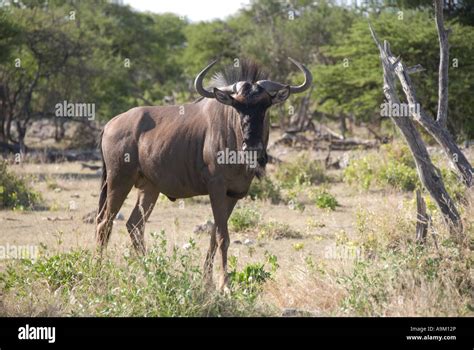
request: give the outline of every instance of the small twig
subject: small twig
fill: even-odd
[[[420,72],[425,71],[425,67],[424,69],[420,64],[417,64],[417,65],[410,67],[409,66],[406,70],[408,74],[414,74]]]

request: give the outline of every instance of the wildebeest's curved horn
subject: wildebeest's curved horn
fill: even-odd
[[[219,59],[217,59],[213,61],[198,74],[196,78],[194,83],[196,91],[202,96],[208,98],[215,98],[215,96],[213,92],[209,91],[204,88],[202,83],[204,78],[206,74],[218,60]],[[235,84],[227,86],[221,87],[218,88],[218,89],[229,94],[235,93],[236,92],[236,88]]]
[[[236,88],[236,84],[232,84],[224,87],[218,87],[218,89],[229,94],[235,93],[237,92]]]
[[[290,93],[300,93],[305,91],[311,86],[312,82],[312,75],[310,71],[302,64],[290,57],[287,58],[298,67],[305,75],[305,79],[304,83],[298,86],[290,86]],[[268,93],[272,95],[283,88],[287,88],[289,86],[280,83],[269,80],[262,80],[257,82],[257,84],[264,88]]]
[[[311,72],[302,64],[290,57],[287,58],[294,64],[304,73],[305,79],[304,83],[298,86],[290,86],[290,92],[293,93],[299,93],[303,92],[309,88],[311,86],[313,77],[312,76]]]
[[[288,87],[288,85],[284,85],[280,83],[269,80],[261,80],[256,82],[256,84],[260,86],[266,90],[271,96],[274,96],[278,91]]]
[[[215,98],[215,97],[214,93],[209,91],[205,89],[204,88],[202,84],[204,78],[206,74],[218,60],[219,59],[217,59],[213,61],[198,74],[195,80],[194,85],[197,92],[202,96],[208,98]]]

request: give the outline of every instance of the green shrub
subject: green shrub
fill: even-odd
[[[344,181],[350,184],[354,184],[363,189],[368,190],[373,182],[376,171],[375,167],[378,161],[378,159],[373,155],[367,155],[365,157],[351,161],[344,171]]]
[[[315,195],[315,203],[318,208],[325,209],[335,210],[335,208],[340,205],[339,204],[334,196],[325,190],[321,191]]]
[[[269,177],[264,177],[259,180],[253,180],[248,193],[251,199],[254,200],[258,199],[263,200],[270,200],[272,204],[278,204],[282,200],[281,196],[280,189],[277,185],[275,185]]]
[[[40,194],[30,189],[25,180],[8,171],[6,161],[0,161],[0,209],[9,208],[24,210],[22,209],[31,209],[36,205],[41,203],[41,198]]]
[[[377,179],[381,184],[385,184],[404,191],[413,191],[420,183],[416,169],[410,167],[402,163],[399,163],[395,161],[388,161],[384,166],[380,168]]]
[[[237,269],[237,257],[233,256],[229,257],[229,280],[233,291],[241,291],[242,295],[246,295],[244,296],[252,301],[256,299],[260,292],[263,284],[272,277],[272,272],[275,272],[278,267],[276,256],[270,254],[266,254],[267,261],[264,263],[253,263],[245,265],[243,269],[239,271]],[[265,269],[267,263],[269,263],[271,267],[271,272]]]
[[[389,187],[404,191],[412,191],[419,186],[420,183],[413,158],[407,146],[398,144],[390,144],[381,146],[378,154],[369,154],[359,159],[352,160],[344,172],[344,180],[350,184],[354,184],[363,189],[367,190],[375,185],[383,188]]]
[[[292,245],[294,250],[297,251],[303,250],[304,248],[304,243],[300,243],[302,242],[298,243],[295,243]]]
[[[408,166],[406,167],[415,168],[415,162],[411,153],[407,145],[399,143],[389,143],[383,145],[380,147],[381,153],[385,156],[388,161],[393,161]]]
[[[359,159],[352,160],[349,165],[344,171],[344,180],[350,184],[354,184],[363,189],[367,190],[375,185],[382,187],[389,187],[404,191],[411,191],[421,187],[421,184],[412,155],[407,146],[399,144],[381,146],[379,154],[369,154]],[[444,183],[449,194],[456,200],[461,200],[465,198],[466,191],[464,186],[456,174],[442,166],[440,169]],[[433,160],[440,161],[439,157],[434,156]]]
[[[291,188],[291,187],[305,184],[309,185],[323,182],[327,180],[324,170],[320,162],[311,159],[305,154],[304,154],[296,158],[294,162],[283,163],[278,166],[275,173],[275,177],[284,188]]]
[[[261,238],[284,239],[297,239],[302,238],[302,234],[300,232],[293,229],[286,223],[282,224],[275,221],[271,221],[260,225],[259,236]]]
[[[251,228],[255,228],[259,224],[261,217],[260,213],[255,209],[250,208],[246,207],[241,207],[243,208],[238,208],[234,210],[229,220],[229,225],[231,229],[238,232],[247,230]]]

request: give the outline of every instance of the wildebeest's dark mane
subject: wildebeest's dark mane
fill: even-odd
[[[214,74],[211,80],[210,85],[212,87],[221,87],[231,85],[237,82],[241,81],[245,81],[249,82],[254,83],[259,80],[268,79],[268,73],[258,65],[255,61],[247,59],[240,59],[238,68],[232,64],[226,67],[221,71]]]

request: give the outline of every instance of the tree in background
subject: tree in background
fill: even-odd
[[[135,105],[146,104],[161,104],[164,97],[184,89],[182,81],[182,68],[177,60],[183,49],[185,37],[183,32],[186,22],[171,14],[163,15],[145,14],[134,12],[128,7],[118,6],[107,2],[85,1],[80,3],[73,1],[27,1],[0,7],[2,60],[0,64],[0,140],[3,146],[16,151],[25,149],[24,140],[28,127],[33,120],[41,118],[55,118],[57,140],[61,140],[64,135],[64,123],[72,120],[89,124],[85,118],[65,119],[54,117],[54,106],[64,101],[95,104],[97,119],[107,120]]]
[[[414,78],[420,101],[428,112],[436,111],[437,64],[439,53],[433,42],[437,41],[430,1],[414,0],[385,0],[359,1],[350,6],[341,6],[339,1],[323,0],[317,2],[306,0],[284,1],[274,0],[252,0],[250,5],[224,20],[191,23],[172,14],[161,15],[135,12],[129,7],[112,4],[106,1],[38,0],[25,1],[0,6],[0,138],[2,147],[17,149],[22,145],[28,127],[34,119],[54,118],[57,141],[64,139],[64,123],[81,121],[87,128],[93,125],[86,120],[78,118],[67,119],[54,117],[54,105],[63,101],[95,104],[97,120],[105,121],[134,106],[193,101],[195,97],[192,83],[197,72],[213,58],[222,57],[220,64],[230,64],[243,57],[254,59],[269,71],[273,79],[295,84],[303,77],[288,63],[287,56],[293,57],[309,67],[315,76],[313,89],[305,96],[292,96],[287,103],[272,111],[272,121],[279,121],[284,130],[303,130],[311,126],[311,119],[323,116],[344,121],[350,115],[354,120],[380,124],[380,94],[381,72],[376,52],[367,29],[367,15],[379,34],[391,42],[395,51],[403,48],[405,62],[419,62],[426,70]],[[450,43],[449,88],[450,96],[448,128],[459,139],[474,139],[474,108],[470,101],[474,88],[473,70],[474,34],[471,17],[473,0],[446,2],[447,26],[451,28]],[[21,58],[21,67],[14,66],[17,58]]]
[[[326,101],[317,107],[323,112],[334,115],[341,114],[354,114],[359,121],[375,122],[380,119],[382,97],[379,90],[381,82],[381,69],[379,64],[377,51],[373,49],[373,44],[367,36],[367,19],[361,18],[354,22],[349,34],[343,37],[334,45],[325,46],[324,52],[331,64],[318,65],[315,70],[315,80],[319,85],[318,97]],[[400,14],[396,12],[387,12],[371,19],[377,33],[387,39],[395,52],[403,50],[404,62],[422,65],[426,70],[412,77],[417,88],[419,99],[427,111],[434,115],[437,108],[437,95],[433,92],[437,90],[437,82],[439,51],[433,44],[437,42],[437,35],[431,14],[427,11],[416,11],[406,10],[400,20]],[[450,80],[449,129],[458,136],[466,138],[474,138],[474,106],[466,101],[474,90],[474,64],[471,58],[474,53],[474,29],[457,23],[450,23],[446,25],[452,29],[450,37],[450,53],[451,61],[449,67]]]

